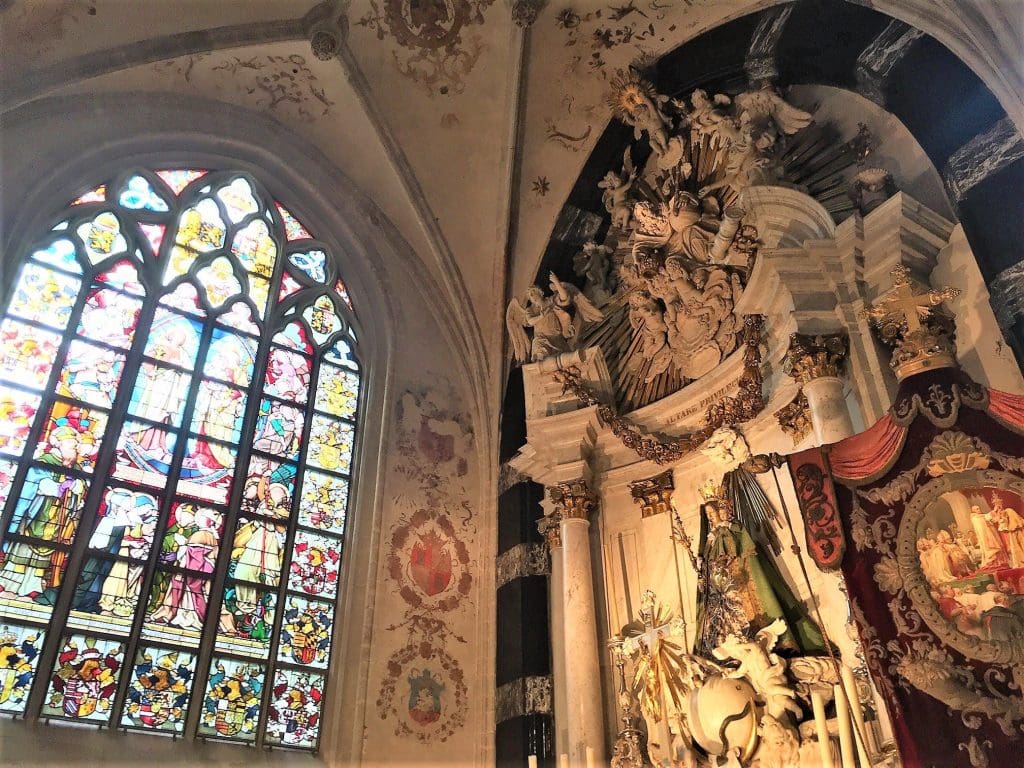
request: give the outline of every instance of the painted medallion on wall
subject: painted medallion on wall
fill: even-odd
[[[381,719],[393,719],[395,723],[394,735],[414,737],[422,742],[445,741],[464,725],[467,711],[467,688],[462,667],[440,644],[426,639],[414,640],[391,654],[386,664],[387,674],[382,682],[377,705]]]
[[[1024,481],[1008,473],[988,471],[954,485],[940,478],[923,487],[911,502],[898,534],[898,562],[909,596],[931,629],[942,639],[968,657],[987,661],[1012,660],[1024,649]]]
[[[400,585],[400,595],[411,607],[452,611],[468,595],[472,584],[472,577],[469,570],[469,551],[465,544],[456,534],[453,524],[447,515],[432,510],[422,509],[400,519],[393,531],[387,560],[389,576]]]

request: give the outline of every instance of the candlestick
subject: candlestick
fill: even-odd
[[[812,690],[811,699],[819,748],[820,759],[822,768],[834,768],[831,745],[825,713],[824,702],[822,694]]]
[[[562,753],[559,758],[559,768],[569,768],[569,757],[567,753]]]
[[[856,768],[856,761],[853,743],[849,706],[841,685],[835,685],[833,689],[839,730],[840,750],[842,768]]]
[[[858,689],[852,669],[844,664],[841,668],[841,675],[844,688],[848,697],[856,730],[855,741],[858,757],[863,767],[871,766],[867,750],[867,733]]]
[[[538,760],[536,755],[528,755],[528,768],[538,768]]]
[[[586,768],[597,768],[597,764],[596,757],[594,749],[590,747],[586,747],[585,751],[586,753]]]

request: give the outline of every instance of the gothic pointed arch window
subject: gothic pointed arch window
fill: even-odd
[[[20,716],[316,750],[332,638],[361,385],[351,302],[329,250],[249,174],[195,169],[132,169],[76,198],[25,252],[0,321],[0,712]]]

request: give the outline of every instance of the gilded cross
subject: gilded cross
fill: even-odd
[[[922,329],[921,318],[927,316],[931,308],[936,306],[959,295],[961,291],[955,288],[945,287],[920,294],[915,294],[908,268],[899,263],[892,271],[894,288],[888,295],[863,310],[862,315],[878,321],[899,316],[905,321],[907,336]]]

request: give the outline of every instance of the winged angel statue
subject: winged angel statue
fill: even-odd
[[[540,287],[532,286],[528,289],[522,302],[514,297],[509,304],[506,313],[506,323],[512,344],[514,356],[516,363],[537,362],[550,356],[571,350],[585,324],[602,320],[604,315],[576,286],[563,283],[552,271],[549,285],[552,295],[546,296]],[[530,327],[533,332],[532,343],[525,331]]]

